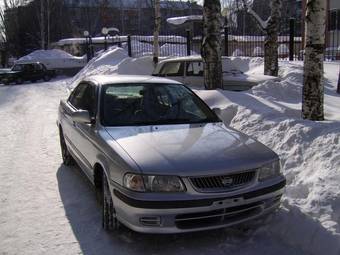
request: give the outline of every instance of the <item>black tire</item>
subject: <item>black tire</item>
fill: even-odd
[[[102,204],[102,226],[104,230],[108,231],[112,231],[118,229],[119,225],[118,220],[117,222],[116,214],[111,195],[107,179],[105,174],[103,172],[102,176],[103,180],[102,181],[102,197],[103,195]]]
[[[23,79],[21,78],[17,78],[15,82],[17,84],[23,84]]]
[[[35,83],[37,81],[35,80],[31,80],[31,83]]]
[[[46,82],[51,80],[51,76],[47,75],[44,75],[43,80]]]
[[[60,144],[62,156],[63,164],[67,166],[75,165],[74,164],[74,160],[72,156],[68,150],[64,137],[63,133],[61,129],[61,127],[59,130]]]

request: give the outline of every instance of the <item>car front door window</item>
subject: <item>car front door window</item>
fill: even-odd
[[[69,101],[73,107],[77,109],[78,110],[88,110],[91,117],[95,117],[96,111],[95,112],[96,106],[96,98],[95,87],[89,84],[85,83],[80,83],[76,88],[71,95],[69,99]]]

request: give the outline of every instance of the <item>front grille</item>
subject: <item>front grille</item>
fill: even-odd
[[[175,222],[177,227],[181,229],[190,229],[207,227],[212,226],[230,224],[242,221],[253,216],[259,215],[263,210],[263,202],[256,202],[250,204],[227,208],[204,212],[197,213],[183,214],[176,216]]]
[[[197,191],[204,192],[214,192],[229,191],[241,188],[247,185],[253,181],[255,177],[255,171],[249,171],[247,172],[227,175],[217,176],[194,177],[189,178],[192,184]]]

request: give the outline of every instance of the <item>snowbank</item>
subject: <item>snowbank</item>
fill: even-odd
[[[301,119],[302,63],[296,63],[280,62],[280,70],[281,82],[266,82],[255,87],[250,91],[246,92],[210,91],[196,91],[196,93],[212,107],[218,107],[222,109],[221,117],[225,123],[257,139],[277,152],[282,160],[283,172],[287,178],[287,186],[283,208],[274,218],[265,231],[272,235],[276,235],[285,242],[298,247],[311,254],[320,254],[327,250],[327,254],[340,254],[340,191],[339,187],[340,179],[340,95],[335,93],[339,66],[335,64],[325,64],[325,110],[327,121],[321,122],[313,122]],[[263,70],[263,64],[249,71]]]
[[[71,86],[75,86],[79,81],[85,77],[90,75],[105,74],[115,74],[146,75],[151,75],[153,70],[152,56],[147,56],[136,58],[132,58],[128,57],[127,53],[124,49],[116,47],[112,47],[107,50],[101,53],[97,56],[92,59],[71,81]]]
[[[57,49],[53,49],[51,50],[38,50],[34,51],[31,53],[18,59],[15,63],[22,63],[39,62],[43,63],[46,67],[48,69],[58,69],[73,68],[77,68],[82,67],[86,65],[86,56],[82,57],[76,57],[62,50]]]

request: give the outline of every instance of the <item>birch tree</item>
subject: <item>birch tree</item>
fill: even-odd
[[[221,35],[221,31],[222,27],[221,22],[222,17],[221,14],[221,5],[219,0],[204,0],[203,9],[203,31],[202,50],[201,54],[203,59],[204,69],[204,84],[206,89],[210,89],[223,88],[222,75],[221,48],[222,40]]]
[[[271,0],[270,2],[271,14],[265,22],[252,8],[252,0],[243,0],[244,6],[247,12],[252,15],[252,16],[262,30],[266,33],[264,45],[264,74],[267,75],[278,76],[278,32],[279,24],[281,16],[281,8],[282,4],[281,0]]]
[[[158,63],[159,53],[160,50],[159,45],[159,36],[161,24],[161,20],[160,5],[160,0],[156,0],[154,1],[155,17],[154,31],[153,46],[153,61],[155,64]]]
[[[303,99],[302,97],[302,116],[304,119],[315,120],[324,120],[324,110],[323,106],[324,98],[324,90],[322,82],[323,72],[323,65],[325,41],[325,31],[326,9],[326,0],[307,0],[306,6],[305,23],[305,47],[304,70]]]

